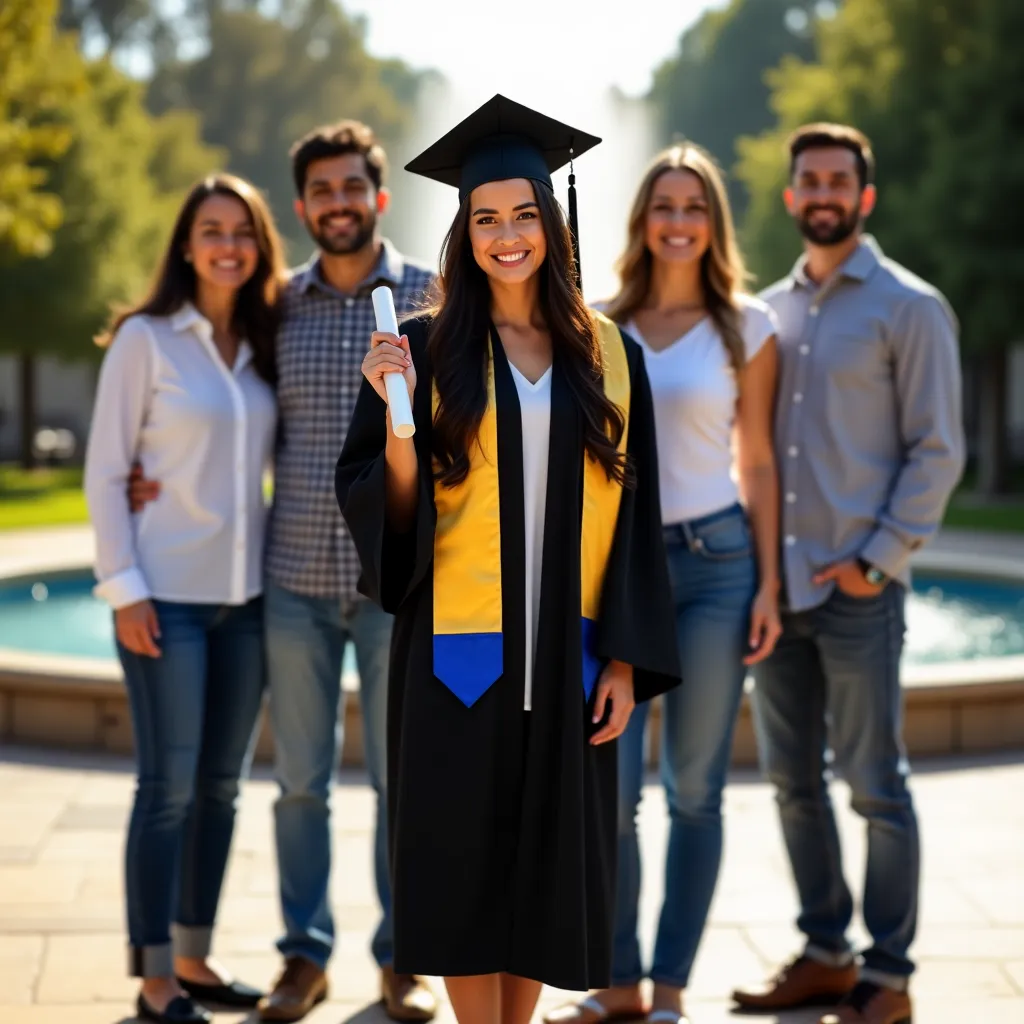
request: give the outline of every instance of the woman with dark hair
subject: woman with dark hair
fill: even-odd
[[[627,248],[619,261],[620,288],[605,312],[637,337],[651,376],[659,450],[660,495],[681,664],[688,685],[666,696],[661,723],[661,772],[670,818],[663,901],[650,968],[642,964],[638,931],[641,861],[636,824],[644,771],[646,708],[633,717],[619,744],[620,787],[617,904],[611,987],[546,1015],[546,1024],[592,1024],[644,1015],[643,978],[654,982],[648,1024],[685,1024],[683,1000],[717,882],[723,843],[721,804],[747,667],[769,656],[780,633],[778,491],[772,444],[776,367],[775,326],[767,305],[744,292],[746,278],[722,177],[710,156],[697,146],[684,143],[656,155],[639,186],[629,219]]]
[[[572,238],[553,194],[549,173],[599,141],[497,95],[407,168],[458,187],[461,204],[444,246],[438,305],[395,335],[377,332],[363,364],[365,378],[335,478],[338,500],[361,557],[363,592],[396,614],[389,688],[388,794],[397,971],[444,976],[459,1024],[527,1024],[543,983],[574,989],[608,982],[615,865],[616,739],[635,705],[679,682],[659,509],[652,401],[640,351],[612,322],[586,309],[579,290]],[[385,374],[403,372],[417,427],[413,438],[396,437],[385,404]]]
[[[266,203],[250,183],[223,173],[197,183],[183,203],[152,292],[143,303],[119,315],[100,343],[108,347],[99,380],[86,459],[85,488],[96,537],[96,593],[113,607],[117,645],[130,701],[139,777],[126,843],[126,891],[131,973],[142,978],[137,1014],[144,1019],[172,1024],[191,1024],[212,1019],[195,1000],[239,1007],[255,1006],[261,993],[233,980],[210,956],[212,931],[231,842],[240,777],[245,773],[264,683],[262,564],[265,510],[262,482],[270,461],[276,423],[273,352],[278,296],[284,277],[281,245]],[[148,477],[161,482],[159,496],[133,515],[126,483],[136,461]]]

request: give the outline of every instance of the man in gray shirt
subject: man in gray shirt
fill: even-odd
[[[785,630],[772,656],[756,668],[755,713],[764,766],[777,791],[783,833],[802,905],[797,924],[806,937],[805,950],[762,990],[733,993],[741,1007],[777,1011],[799,1005],[840,1003],[821,1024],[903,1024],[911,1019],[909,947],[915,934],[918,909],[919,839],[902,739],[899,667],[905,625],[904,604],[911,554],[934,535],[964,465],[957,321],[940,293],[888,258],[861,228],[874,207],[873,160],[868,140],[853,128],[814,124],[798,131],[790,141],[791,181],[784,198],[805,240],[805,253],[790,275],[762,295],[778,316],[780,373],[774,436],[781,484]],[[868,822],[868,861],[862,913],[872,940],[859,971],[847,935],[854,904],[842,871],[839,841],[827,787],[826,752],[831,747],[835,767],[852,788],[852,807]]]

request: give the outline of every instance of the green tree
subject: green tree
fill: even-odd
[[[52,186],[63,202],[64,218],[49,256],[33,259],[8,258],[0,273],[0,307],[5,311],[0,327],[0,347],[22,355],[22,461],[31,464],[31,442],[35,424],[33,360],[42,353],[82,359],[97,353],[90,340],[103,324],[112,305],[133,300],[144,290],[166,238],[185,187],[219,163],[223,155],[199,142],[195,116],[178,113],[154,119],[144,107],[144,86],[119,73],[107,59],[86,64],[87,89],[68,101],[57,117],[74,139],[68,151],[47,168]]]
[[[736,160],[735,143],[740,136],[760,133],[772,125],[774,118],[769,105],[770,91],[764,75],[788,54],[808,59],[814,55],[813,25],[820,11],[827,10],[816,0],[733,0],[724,8],[706,12],[680,39],[678,51],[656,71],[650,95],[658,115],[661,134],[666,139],[685,137],[705,146],[728,173]],[[746,203],[745,191],[737,182],[730,180],[730,195],[738,216],[742,216]]]
[[[1021,243],[1024,215],[1012,200],[1024,175],[1024,145],[1019,128],[1024,118],[1024,92],[1019,73],[1019,56],[1024,46],[1024,8],[1012,0],[848,0],[838,18],[818,26],[816,62],[787,59],[769,77],[778,126],[765,134],[741,142],[740,174],[752,196],[743,238],[755,268],[770,279],[787,270],[800,244],[779,198],[788,174],[783,140],[790,130],[807,121],[826,119],[856,124],[872,139],[879,166],[879,202],[870,226],[890,254],[936,284],[946,294],[960,318],[973,407],[977,413],[978,488],[984,493],[1000,493],[1008,485],[1007,420],[1008,347],[1019,338],[1024,306],[1020,285],[1024,264]]]
[[[813,62],[789,55],[765,76],[771,91],[770,106],[776,120],[773,127],[755,137],[743,137],[736,143],[740,158],[735,171],[748,190],[750,200],[742,231],[745,253],[758,279],[765,284],[787,272],[800,251],[800,241],[780,197],[788,181],[787,137],[797,126],[820,119],[855,124],[870,134],[883,171],[885,187],[872,227],[880,225],[896,196],[886,193],[899,179],[893,170],[901,160],[885,151],[885,139],[870,131],[886,118],[894,92],[893,83],[904,59],[888,11],[888,0],[848,0],[836,18],[819,22],[816,27],[817,59]]]
[[[157,69],[148,94],[152,110],[195,109],[201,111],[203,140],[226,149],[229,169],[257,183],[267,193],[283,233],[296,247],[308,247],[308,239],[290,211],[294,194],[287,153],[292,142],[316,125],[351,116],[371,123],[386,146],[397,141],[409,123],[419,77],[400,62],[375,60],[364,48],[362,21],[347,17],[333,0],[296,0],[280,5],[279,17],[268,17],[254,9],[257,4],[223,5],[207,0],[209,52],[195,60],[170,62]]]
[[[148,45],[167,22],[161,14],[160,5],[152,0],[59,0],[58,23],[60,28],[99,43],[105,53],[116,50],[125,45],[136,44]]]
[[[79,85],[79,62],[75,54],[74,39],[55,35],[53,27],[55,0],[5,0],[0,7],[0,252],[9,251],[24,255],[45,255],[52,245],[52,234],[61,222],[61,201],[48,185],[47,169],[40,162],[59,157],[72,142],[67,127],[55,122],[53,115],[67,94]]]
[[[896,204],[889,210],[893,238],[902,253],[926,263],[928,276],[944,291],[959,314],[976,384],[974,402],[978,417],[977,489],[993,495],[1009,489],[1008,415],[1009,347],[1024,336],[1024,210],[1015,198],[1024,179],[1024,83],[1021,78],[1021,55],[1024,51],[1024,6],[1014,0],[947,0],[941,4],[905,3],[897,6],[894,17],[897,33],[911,45],[922,45],[914,23],[929,25],[927,34],[938,44],[933,51],[916,54],[914,62],[927,86],[918,93],[921,149],[914,155],[917,174],[900,198],[908,205],[905,223]]]

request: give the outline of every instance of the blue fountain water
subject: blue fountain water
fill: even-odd
[[[918,574],[907,608],[908,626],[907,662],[913,665],[1024,653],[1024,584],[984,581],[927,573]],[[0,648],[99,658],[114,657],[112,622],[107,607],[91,595],[92,576],[84,573],[40,577],[33,581],[0,585]]]

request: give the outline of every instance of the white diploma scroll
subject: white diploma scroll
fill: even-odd
[[[406,438],[413,436],[415,428],[409,395],[404,376],[401,372],[393,371],[385,374],[384,379],[393,432],[397,437]],[[375,314],[377,330],[398,335],[399,329],[391,289],[386,286],[379,286],[372,291],[372,300]]]

